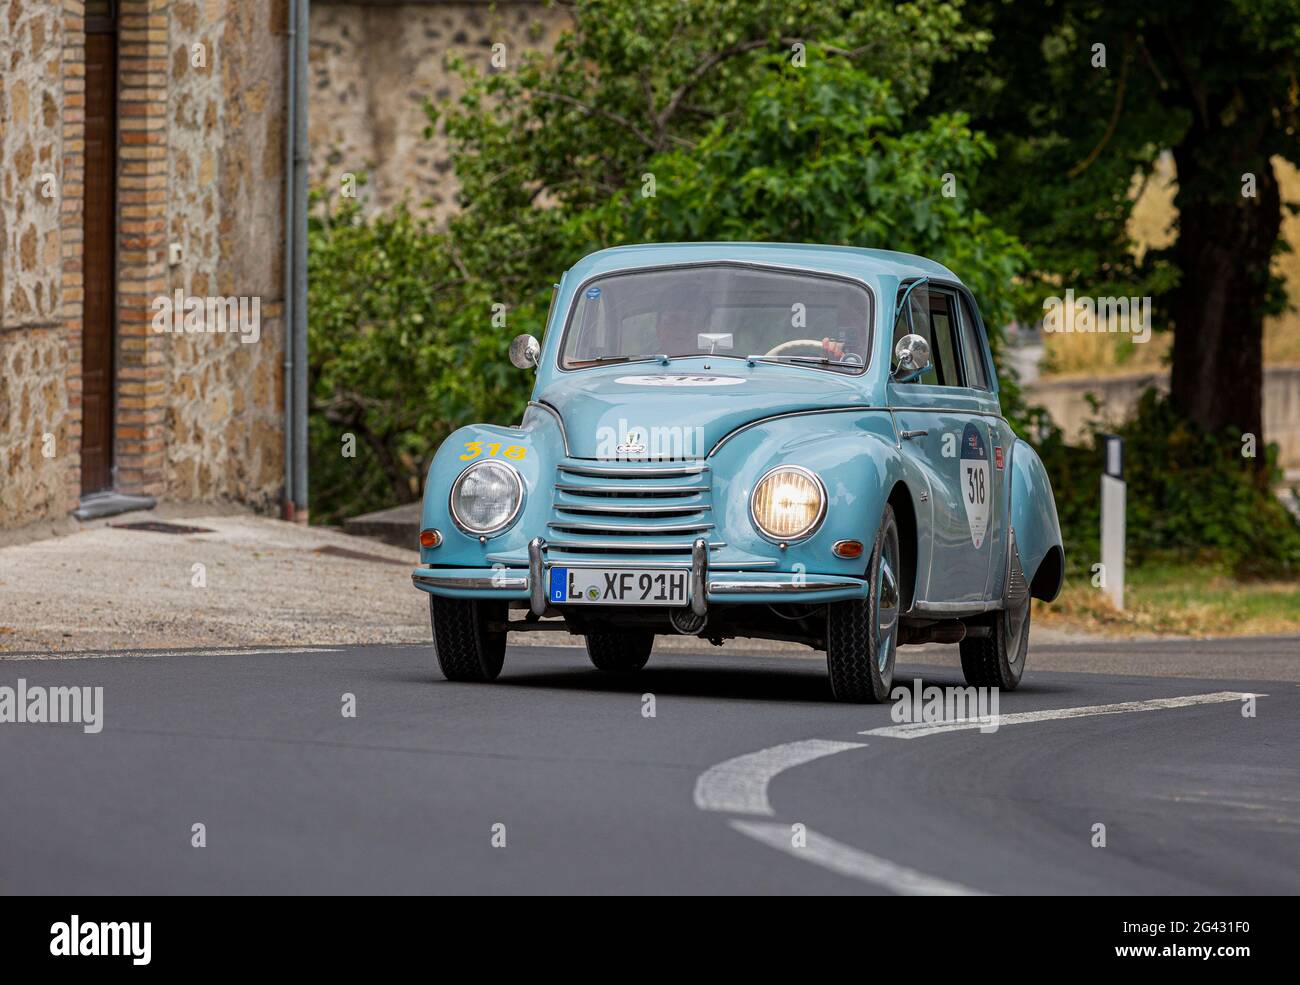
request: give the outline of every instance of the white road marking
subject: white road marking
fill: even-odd
[[[954,731],[1006,726],[1056,720],[1186,707],[1205,704],[1240,701],[1250,697],[1264,697],[1268,695],[1248,692],[1224,691],[1204,694],[1134,701],[1103,705],[1086,706],[961,719],[947,722],[911,723],[862,731],[860,735],[910,739],[935,735]]]
[[[805,830],[806,842],[803,847],[794,847],[791,826],[776,822],[731,820],[731,827],[769,846],[801,859],[812,862],[839,874],[864,881],[900,895],[986,895],[978,891],[954,882],[933,877],[843,844],[810,829]]]
[[[694,804],[701,810],[772,816],[774,812],[767,795],[768,783],[778,774],[788,769],[835,753],[866,746],[861,743],[813,739],[782,744],[727,760],[712,767],[697,778],[694,793]]]
[[[731,819],[730,827],[768,846],[850,878],[854,878],[901,895],[985,895],[977,890],[921,872],[856,849],[805,827],[803,846],[794,847],[792,826],[778,822]],[[845,750],[865,747],[862,743],[809,739],[771,747],[724,761],[703,772],[695,783],[694,802],[702,810],[768,816],[775,814],[768,798],[768,786],[773,777],[788,769]],[[863,731],[859,735],[914,738],[954,731],[1066,719],[1239,701],[1253,697],[1267,697],[1263,693],[1225,691],[1212,693],[972,718],[949,722],[907,724]]]
[[[176,649],[143,650],[127,649],[112,651],[104,650],[20,652],[10,653],[0,652],[0,660],[47,660],[102,659],[126,657],[237,656],[341,652],[342,647],[267,647],[247,649],[237,648],[197,649],[192,650]]]

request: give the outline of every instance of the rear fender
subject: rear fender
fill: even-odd
[[[1025,441],[1016,439],[1011,456],[1011,494],[1010,501],[1011,523],[1023,573],[1032,586],[1031,595],[1050,602],[1058,596],[1063,583],[1064,561],[1063,543],[1051,484],[1041,460],[1035,450]]]

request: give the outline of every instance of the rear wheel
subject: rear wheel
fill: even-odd
[[[503,631],[489,631],[488,623],[504,623],[508,615],[505,601],[452,599],[430,595],[430,615],[435,653],[440,669],[447,680],[459,682],[490,682],[497,677],[503,666],[507,633]]]
[[[868,597],[864,599],[829,603],[827,619],[827,663],[833,694],[838,701],[878,703],[887,700],[892,684],[897,646],[901,571],[898,529],[891,506],[886,505],[871,557]]]
[[[646,631],[629,631],[625,632],[590,632],[585,635],[587,652],[592,663],[597,669],[608,672],[630,672],[642,669],[648,661],[653,647],[654,634]]]
[[[1014,690],[1018,685],[1024,672],[1030,628],[1030,613],[1031,599],[1027,596],[1011,607],[994,613],[990,623],[990,635],[983,637],[968,637],[960,643],[961,664],[967,684],[976,687],[996,687],[1003,690]]]

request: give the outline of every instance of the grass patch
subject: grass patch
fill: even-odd
[[[1293,580],[1249,581],[1236,580],[1227,566],[1154,564],[1129,570],[1124,611],[1117,611],[1106,597],[1085,578],[1069,578],[1061,596],[1051,605],[1035,605],[1034,624],[1109,636],[1152,635],[1225,636],[1300,634],[1300,583]]]

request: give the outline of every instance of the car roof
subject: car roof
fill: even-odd
[[[574,264],[569,273],[580,281],[612,271],[674,264],[718,261],[749,262],[801,268],[871,280],[885,276],[906,279],[924,276],[960,283],[960,279],[942,264],[913,254],[868,248],[810,244],[734,242],[693,242],[689,243],[660,243],[613,247],[590,254]]]

